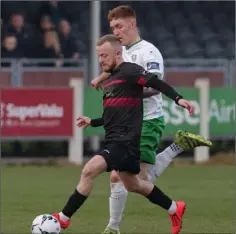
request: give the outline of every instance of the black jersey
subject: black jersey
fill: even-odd
[[[108,81],[104,85],[103,107],[104,109],[103,116],[104,126],[106,134],[106,140],[112,139],[110,140],[131,140],[135,138],[140,138],[142,124],[143,114],[143,104],[142,100],[143,88],[141,81],[141,67],[135,64],[124,62],[112,72]]]
[[[164,82],[158,79],[156,75],[146,71],[140,66],[133,63],[123,62],[112,72],[108,80],[104,85],[103,106],[104,109],[102,118],[91,122],[92,126],[104,125],[105,133],[105,141],[115,141],[140,140],[143,116],[143,86],[151,87],[164,93],[174,100],[180,97],[171,87]]]

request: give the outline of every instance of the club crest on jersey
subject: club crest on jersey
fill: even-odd
[[[143,68],[140,72],[141,74],[145,76],[148,72],[149,71],[147,71],[144,69]]]
[[[160,68],[159,63],[155,62],[148,62],[147,65],[147,70],[159,70]]]
[[[131,57],[131,58],[134,63],[137,59],[137,55],[133,54]]]

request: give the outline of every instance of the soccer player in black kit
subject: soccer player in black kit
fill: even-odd
[[[75,212],[82,206],[92,189],[94,179],[100,174],[106,171],[116,170],[125,186],[128,191],[137,193],[143,195],[151,202],[167,210],[172,220],[175,219],[177,228],[175,233],[178,233],[182,225],[182,218],[186,206],[184,202],[176,202],[172,200],[154,185],[140,179],[138,176],[140,169],[139,151],[143,113],[143,100],[143,87],[151,87],[161,92],[176,102],[176,104],[188,110],[191,115],[194,114],[193,106],[179,94],[170,86],[161,80],[157,79],[156,75],[147,72],[139,65],[132,63],[124,62],[122,58],[122,47],[118,38],[113,35],[107,35],[100,38],[97,43],[97,52],[103,71],[111,73],[110,77],[104,87],[103,106],[104,110],[102,118],[90,120],[90,118],[81,116],[78,120],[78,127],[86,127],[90,125],[94,127],[103,125],[105,130],[105,145],[104,149],[94,156],[83,168],[79,183],[71,196],[62,211],[52,215],[59,221],[62,228],[67,228],[70,223],[70,219]]]

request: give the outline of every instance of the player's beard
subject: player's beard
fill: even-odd
[[[112,72],[117,66],[116,61],[114,58],[113,62],[109,68],[109,69],[104,70],[104,72],[108,73],[112,73]]]

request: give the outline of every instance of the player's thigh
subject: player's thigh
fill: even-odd
[[[150,164],[154,165],[156,161],[156,151],[159,144],[165,128],[165,124],[164,117],[160,117],[155,119],[149,120],[144,120],[143,123],[142,128],[142,132],[140,146],[140,150],[141,154],[140,157],[141,161]]]
[[[153,185],[146,181],[139,179],[140,178],[136,175],[125,172],[121,172],[120,175],[120,177],[124,185],[129,192],[135,192],[140,194],[144,196],[148,196],[151,192],[153,189]]]
[[[128,191],[132,192],[136,192],[139,188],[139,179],[137,174],[129,173],[131,172],[121,171],[123,172],[119,172],[119,177],[120,175],[121,180]]]
[[[82,176],[85,177],[89,177],[93,178],[106,171],[107,167],[107,164],[103,157],[100,155],[96,155],[88,161],[85,165],[82,171]]]

